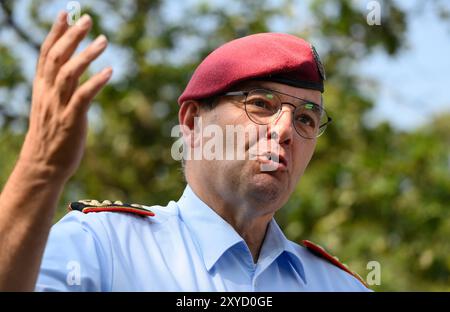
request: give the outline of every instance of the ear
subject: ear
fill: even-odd
[[[188,128],[193,131],[194,125],[194,118],[199,116],[200,107],[200,103],[196,101],[192,100],[190,100],[182,103],[180,106],[179,113],[178,111],[179,124]]]
[[[198,118],[200,114],[200,103],[194,100],[190,100],[182,103],[179,110],[178,114],[179,122],[185,141],[190,147],[194,147],[198,142],[195,142],[195,137],[194,132],[200,130],[195,128],[195,124],[196,118]]]

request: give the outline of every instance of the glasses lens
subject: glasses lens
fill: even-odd
[[[294,120],[294,124],[297,131],[301,136],[308,138],[314,138],[321,135],[325,130],[328,117],[326,113],[319,105],[311,103],[304,103],[298,107],[295,111]]]
[[[260,124],[269,124],[276,115],[280,109],[281,103],[278,97],[273,93],[269,91],[263,90],[252,90],[248,95],[246,99],[245,106],[246,111],[250,119],[254,122]]]
[[[281,110],[282,103],[279,97],[273,92],[269,90],[257,89],[249,92],[246,98],[245,105],[245,109],[250,120],[258,124],[264,125],[269,124],[277,117]],[[293,122],[296,130],[302,137],[312,139],[318,137],[325,131],[329,119],[325,110],[320,106],[313,103],[303,102],[295,109]]]

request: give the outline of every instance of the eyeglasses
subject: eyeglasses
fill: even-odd
[[[280,115],[284,104],[294,107],[293,116],[293,126],[297,133],[302,137],[308,139],[312,139],[318,137],[323,134],[328,124],[332,123],[332,118],[328,116],[325,110],[319,105],[297,97],[277,91],[268,89],[255,89],[248,91],[237,91],[225,93],[223,96],[245,96],[244,105],[248,118],[257,124],[264,125],[268,125],[277,119]],[[277,94],[285,95],[295,99],[298,105],[287,102],[282,102],[280,98]]]

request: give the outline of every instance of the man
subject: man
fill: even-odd
[[[78,87],[78,78],[86,68],[107,46],[106,38],[102,36],[77,56],[70,58],[76,47],[89,30],[92,22],[88,16],[83,16],[73,28],[65,24],[66,14],[61,13],[42,46],[34,84],[30,126],[18,161],[0,197],[0,248],[4,252],[0,258],[0,289],[6,290],[145,291],[367,291],[366,287],[344,267],[322,249],[306,241],[304,247],[287,240],[273,218],[275,212],[285,204],[311,159],[318,137],[330,120],[322,105],[324,71],[314,48],[303,40],[286,34],[258,34],[231,41],[211,53],[198,67],[180,98],[179,120],[188,154],[208,144],[206,138],[197,134],[211,126],[226,133],[231,125],[257,130],[244,133],[244,158],[188,158],[185,163],[186,189],[178,202],[172,201],[166,206],[145,206],[115,202],[80,201],[70,204],[71,211],[49,231],[59,195],[65,183],[78,167],[83,152],[86,133],[86,116],[89,103],[111,76],[111,69],[105,69]],[[215,143],[230,143],[228,138],[216,138]]]

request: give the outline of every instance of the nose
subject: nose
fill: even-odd
[[[287,146],[292,144],[294,135],[295,129],[293,129],[293,113],[291,107],[287,106],[282,106],[281,112],[273,122],[273,123],[269,125],[269,134],[272,138],[274,132],[276,133],[279,144]]]

